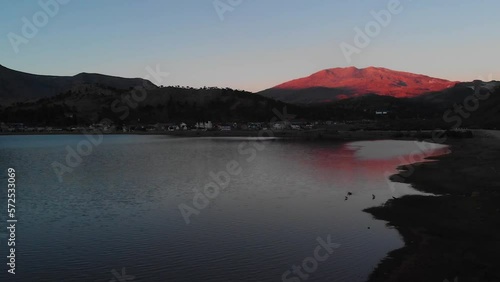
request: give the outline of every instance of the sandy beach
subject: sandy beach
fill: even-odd
[[[388,225],[395,228],[402,234],[406,246],[390,253],[372,274],[369,281],[500,281],[500,260],[498,256],[500,252],[500,207],[497,203],[500,199],[500,133],[493,131],[476,131],[475,138],[458,140],[450,139],[445,143],[451,146],[451,154],[437,157],[437,161],[415,164],[410,167],[402,168],[400,174],[392,176],[393,181],[409,183],[418,190],[439,195],[440,196],[408,196],[391,200],[381,207],[376,207],[365,210],[378,219],[388,221]]]

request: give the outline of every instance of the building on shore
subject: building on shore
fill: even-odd
[[[195,124],[195,128],[198,129],[205,129],[210,130],[208,129],[213,129],[213,125],[211,121],[207,121],[209,122],[198,122]]]

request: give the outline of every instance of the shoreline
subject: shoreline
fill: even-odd
[[[451,153],[431,158],[436,162],[425,162],[399,167],[400,173],[391,176],[391,181],[411,184],[414,189],[437,195],[433,196],[410,195],[390,200],[382,206],[369,208],[364,210],[378,220],[386,221],[388,227],[397,229],[405,243],[404,247],[392,251],[382,260],[369,277],[369,282],[388,281],[452,281],[456,278],[460,281],[500,281],[500,260],[498,256],[500,252],[500,205],[500,179],[497,175],[500,171],[500,140],[481,132],[479,136],[469,139],[449,139],[445,144],[450,145]]]
[[[247,131],[243,130],[223,131],[176,131],[172,132],[164,131],[142,132],[112,132],[108,133],[102,132],[74,132],[70,131],[60,132],[0,132],[0,136],[20,136],[43,135],[82,135],[91,134],[114,135],[156,135],[161,136],[184,137],[196,138],[201,137],[250,137],[263,138],[272,137],[288,139],[305,140],[345,141],[378,140],[384,140],[388,139],[395,140],[406,140],[425,141],[425,139],[430,139],[434,131],[430,130],[414,131],[385,130],[349,131],[340,131],[324,129],[318,129],[316,130],[286,130],[274,131],[270,130],[262,131]]]
[[[411,184],[416,190],[437,195],[433,196],[410,195],[388,201],[382,206],[368,208],[364,210],[378,220],[386,221],[388,227],[397,229],[404,242],[403,248],[390,251],[372,272],[368,282],[391,281],[454,281],[455,276],[460,281],[500,281],[500,270],[495,267],[500,261],[497,257],[500,252],[500,240],[494,237],[500,233],[500,178],[495,177],[500,170],[500,140],[486,135],[484,130],[473,134],[482,133],[473,138],[457,139],[448,138],[443,144],[450,145],[451,153],[430,158],[437,161],[409,164],[413,173],[405,174],[404,166],[398,168],[401,172],[390,177],[391,181]],[[273,136],[259,135],[259,131],[193,131],[105,133],[103,135],[149,135],[198,138],[199,137],[274,137],[294,140],[335,141],[379,140],[385,139],[425,141],[434,131],[340,131],[314,130],[312,131],[273,131]],[[0,136],[19,135],[84,135],[76,132],[52,133],[37,133],[0,133]]]

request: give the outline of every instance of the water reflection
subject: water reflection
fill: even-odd
[[[17,167],[19,174],[19,205],[22,222],[18,232],[23,239],[19,254],[20,260],[26,267],[16,278],[20,281],[109,281],[111,269],[127,268],[127,274],[134,275],[138,281],[280,281],[282,274],[294,264],[302,261],[317,244],[316,238],[329,236],[341,246],[310,277],[310,281],[364,281],[387,252],[402,245],[400,235],[361,210],[368,207],[382,204],[396,194],[388,188],[386,172],[395,173],[401,157],[411,155],[418,146],[408,141],[393,141],[338,143],[308,143],[268,140],[260,144],[265,147],[251,159],[237,148],[247,139],[179,139],[160,136],[106,136],[103,143],[60,184],[51,168],[52,161],[64,159],[66,145],[78,142],[78,136],[29,136],[20,145],[18,137],[3,137],[0,149],[0,167]],[[191,203],[195,192],[211,181],[210,173],[222,171],[229,161],[238,161],[243,173],[231,178],[230,185],[192,220],[191,225],[186,225],[178,209],[180,203]],[[417,192],[403,184],[397,184],[396,196]],[[440,153],[444,146],[423,151],[428,156]],[[0,280],[7,281],[2,272]],[[352,192],[346,201],[347,192]]]
[[[435,144],[426,142],[408,141],[381,140],[377,141],[365,141],[345,143],[335,145],[327,144],[314,144],[305,149],[307,154],[306,158],[301,154],[290,153],[290,161],[304,164],[303,168],[314,174],[320,179],[333,182],[338,186],[355,190],[379,190],[381,181],[387,183],[389,175],[397,173],[397,167],[417,162],[429,161],[427,158],[449,153],[449,149],[447,145]],[[412,193],[414,191],[409,191],[405,185],[401,194]]]

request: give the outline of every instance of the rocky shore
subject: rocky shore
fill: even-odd
[[[439,196],[408,196],[390,200],[383,206],[365,209],[377,219],[388,221],[388,225],[397,229],[405,240],[405,247],[391,252],[386,259],[382,261],[372,274],[369,281],[373,282],[384,281],[461,281],[500,281],[500,139],[494,136],[499,134],[482,131],[475,134],[476,138],[466,139],[450,139],[445,142],[451,146],[451,154],[437,157],[435,162],[419,163],[400,168],[400,173],[391,177],[393,181],[409,183],[417,190],[435,194]]]

